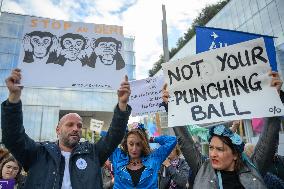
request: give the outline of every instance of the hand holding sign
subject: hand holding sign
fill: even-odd
[[[128,81],[128,77],[126,74],[124,80],[121,84],[120,87],[117,92],[118,97],[119,105],[120,110],[125,111],[126,109],[127,103],[129,99],[130,93],[131,95],[130,85]]]
[[[279,76],[278,72],[270,71],[269,76],[270,76],[272,77],[271,86],[275,87],[277,90],[278,94],[280,94],[280,90],[282,86],[283,83]]]

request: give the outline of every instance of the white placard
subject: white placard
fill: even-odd
[[[104,121],[97,120],[95,119],[91,119],[90,122],[90,130],[92,131],[96,131],[94,132],[100,133],[104,124]]]
[[[202,53],[173,62],[169,62],[162,65],[165,79],[168,84],[171,97],[169,104],[168,123],[170,127],[191,124],[198,124],[241,119],[249,119],[259,117],[269,117],[283,115],[283,105],[275,88],[270,86],[271,78],[268,74],[270,68],[263,39],[257,39],[218,49]]]
[[[24,24],[22,45],[21,43],[18,67],[22,69],[22,78],[21,85],[37,87],[57,87],[80,88],[88,89],[91,88],[117,90],[126,73],[125,64],[123,57],[123,28],[120,26],[104,25],[76,22],[71,22],[55,20],[50,19],[26,16]]]
[[[131,88],[131,94],[129,99],[129,103],[132,108],[132,116],[137,116],[159,112],[165,112],[164,106],[163,108],[159,106],[162,101],[162,88],[164,83],[164,79],[162,75],[157,77],[150,77],[145,79],[133,81],[130,82]]]

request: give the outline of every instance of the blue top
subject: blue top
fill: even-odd
[[[160,144],[161,146],[153,151],[147,156],[141,157],[142,163],[145,167],[144,171],[143,171],[138,184],[135,188],[134,186],[131,177],[126,168],[129,162],[129,156],[126,154],[119,148],[116,149],[111,156],[110,159],[113,165],[114,175],[115,182],[113,188],[116,189],[126,189],[130,188],[145,189],[158,189],[158,172],[162,163],[168,156],[177,144],[176,136],[161,136],[154,138],[154,142]]]

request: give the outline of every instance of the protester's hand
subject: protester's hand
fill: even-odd
[[[270,70],[269,77],[270,75],[272,79],[271,82],[271,86],[276,87],[278,94],[280,94],[280,90],[282,86],[283,82],[280,78],[279,74],[277,73],[279,72],[271,71]]]
[[[127,106],[127,103],[129,99],[130,93],[131,95],[130,85],[128,81],[128,77],[126,74],[124,80],[121,84],[120,87],[117,92],[119,104],[119,107],[121,111],[125,111]]]
[[[9,99],[8,97],[9,102],[14,103],[16,103],[20,101],[20,99],[22,87],[17,85],[18,84],[20,83],[21,77],[21,70],[17,68],[15,69],[14,69],[9,77],[5,80],[7,87],[9,91]]]
[[[167,89],[167,83],[165,83],[162,90],[162,96],[163,102],[168,103],[169,95],[169,93]]]
[[[233,121],[233,123],[231,127],[230,128],[231,131],[233,132],[237,132],[238,127],[239,129],[240,124],[240,120],[237,120]]]
[[[169,167],[171,164],[169,159],[167,158],[163,163],[163,164],[165,167]]]

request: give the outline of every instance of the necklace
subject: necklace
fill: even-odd
[[[129,164],[133,166],[137,166],[141,164],[141,160],[131,160],[130,159]]]

